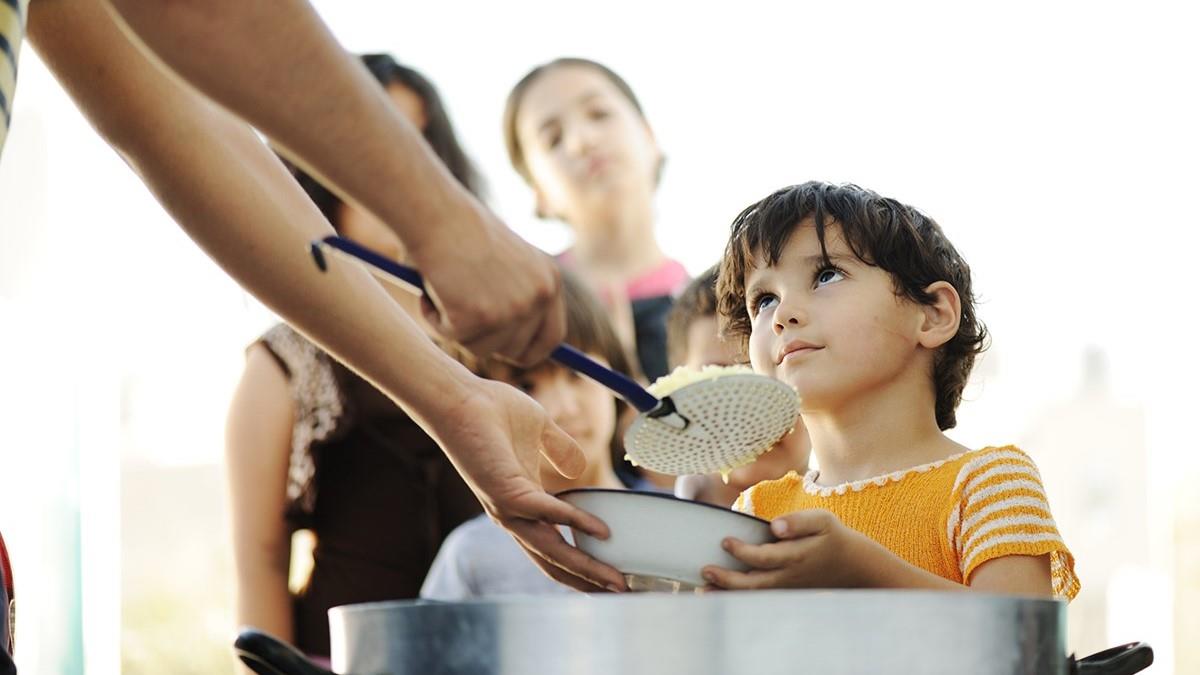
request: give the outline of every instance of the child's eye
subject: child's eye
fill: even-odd
[[[835,267],[827,267],[817,271],[815,278],[815,286],[819,287],[831,283],[844,279],[844,273],[839,269]]]
[[[590,119],[595,120],[601,120],[605,119],[609,117],[609,113],[606,109],[598,108],[594,108],[589,111],[589,115]]]
[[[756,316],[766,307],[770,304],[776,301],[776,296],[770,293],[760,292],[755,295],[750,305],[755,316]]]
[[[529,380],[521,380],[517,382],[517,387],[522,390],[526,394],[531,396],[536,388],[535,384]]]

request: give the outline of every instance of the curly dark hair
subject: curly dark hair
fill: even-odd
[[[852,184],[832,184],[814,181],[783,188],[744,209],[734,220],[717,282],[718,309],[723,332],[746,348],[752,325],[747,306],[745,277],[761,257],[771,266],[777,263],[784,247],[801,222],[812,220],[827,264],[826,233],[829,226],[837,226],[850,251],[862,262],[890,273],[897,295],[919,304],[932,305],[937,298],[924,290],[938,280],[952,284],[962,301],[962,314],[957,334],[935,352],[932,377],[936,395],[935,414],[940,429],[945,430],[956,426],[955,412],[977,355],[987,348],[988,334],[984,325],[977,319],[969,267],[934,220],[912,207]]]

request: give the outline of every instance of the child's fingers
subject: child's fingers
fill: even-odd
[[[771,523],[771,532],[780,539],[795,539],[817,535],[827,531],[837,522],[837,517],[831,512],[821,509],[808,509],[787,514],[774,519]]]
[[[739,572],[716,566],[706,566],[702,571],[702,575],[709,585],[726,590],[753,590],[778,587],[777,571],[752,571],[748,573]]]
[[[734,557],[756,569],[765,570],[773,570],[798,561],[809,547],[805,541],[784,541],[759,545],[748,544],[735,538],[729,537],[722,541],[722,547]]]

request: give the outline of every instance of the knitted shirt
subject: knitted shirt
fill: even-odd
[[[1010,555],[1050,556],[1054,595],[1072,600],[1080,589],[1072,557],[1057,530],[1035,463],[1017,447],[991,447],[959,454],[944,460],[871,479],[829,487],[814,484],[818,471],[809,471],[803,478],[794,471],[779,479],[762,482],[745,491],[732,508],[766,519],[805,509],[825,509],[835,514],[845,525],[872,538],[909,563],[957,583],[969,584],[973,572],[986,561]]]

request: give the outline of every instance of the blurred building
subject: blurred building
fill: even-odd
[[[232,651],[234,579],[223,470],[220,465],[168,467],[135,460],[122,462],[121,526],[122,590],[121,670],[128,673],[233,673],[235,662]]]
[[[1174,569],[1175,603],[1174,610],[1176,651],[1175,656],[1176,673],[1200,673],[1200,642],[1196,641],[1200,633],[1200,493],[1195,487],[1200,479],[1200,475],[1193,475],[1185,483],[1191,486],[1190,490],[1180,492],[1177,503],[1174,533]]]
[[[1042,473],[1050,504],[1063,537],[1074,556],[1083,589],[1069,608],[1068,646],[1082,656],[1112,646],[1108,617],[1119,608],[1111,607],[1110,588],[1123,569],[1143,570],[1151,567],[1148,496],[1148,459],[1145,416],[1142,407],[1120,404],[1110,393],[1105,355],[1097,350],[1089,350],[1085,356],[1081,386],[1073,398],[1044,412],[1023,437],[1023,447],[1035,459]]]

